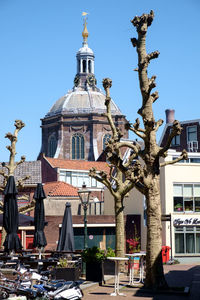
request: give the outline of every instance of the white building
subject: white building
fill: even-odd
[[[200,263],[200,153],[193,153],[191,152],[187,154],[189,157],[187,161],[180,161],[179,163],[168,165],[162,168],[161,169],[161,180],[160,185],[161,191],[162,213],[165,215],[171,214],[171,227],[169,221],[163,223],[163,245],[171,246],[172,250],[172,256],[182,262],[190,262],[194,261]],[[170,161],[178,157],[181,154],[173,150],[169,150],[166,160]]]

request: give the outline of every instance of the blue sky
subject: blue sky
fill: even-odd
[[[141,99],[137,75],[133,70],[137,65],[137,59],[136,52],[130,42],[130,38],[136,36],[136,32],[130,21],[136,15],[147,13],[153,8],[155,14],[155,19],[148,32],[147,45],[147,51],[160,50],[160,57],[150,63],[149,76],[155,74],[157,78],[157,87],[160,97],[154,105],[155,117],[165,119],[165,108],[175,109],[175,118],[181,120],[188,120],[200,118],[199,90],[200,82],[199,72],[200,68],[200,0],[170,0],[166,1],[146,0],[141,1],[131,0],[118,1],[114,0],[89,1],[45,0],[0,0],[0,95],[1,115],[0,138],[0,161],[8,161],[8,151],[4,147],[9,143],[4,137],[6,132],[14,130],[13,124],[15,119],[21,119],[27,124],[20,133],[17,145],[18,158],[22,155],[26,155],[27,160],[36,160],[41,146],[41,120],[56,100],[65,94],[73,85],[73,80],[76,73],[76,53],[81,46],[83,40],[81,35],[83,22],[81,15],[83,11],[89,12],[88,23],[89,38],[88,43],[95,53],[95,73],[99,88],[103,78],[108,77],[112,78],[113,84],[111,91],[112,97],[123,113],[133,122],[137,117],[137,111],[141,104]]]

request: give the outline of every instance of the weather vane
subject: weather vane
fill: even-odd
[[[82,33],[83,39],[83,43],[86,44],[87,44],[87,39],[89,34],[87,28],[87,21],[86,23],[88,13],[86,12],[82,12],[82,16],[84,17],[84,28]]]

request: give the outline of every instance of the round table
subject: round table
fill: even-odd
[[[130,258],[120,257],[107,257],[107,259],[112,260],[115,262],[115,279],[114,292],[109,295],[114,296],[120,295],[121,296],[126,296],[122,293],[119,293],[119,274],[120,276],[119,267],[119,263],[122,261],[128,261],[129,259]]]
[[[127,255],[130,263],[130,269],[129,280],[129,284],[132,285],[136,283],[143,283],[144,281],[144,258],[146,255],[146,253],[144,252],[139,252],[137,253],[125,254],[126,257]],[[134,280],[134,259],[135,257],[139,257],[140,261],[139,262],[140,265],[139,266],[140,271],[139,274],[139,280]]]

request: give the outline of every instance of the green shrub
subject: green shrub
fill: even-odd
[[[108,247],[105,253],[105,257],[107,258],[108,257],[115,257],[115,251],[110,247]]]
[[[105,255],[104,251],[99,248],[95,246],[94,247],[85,249],[84,251],[83,249],[82,255],[81,253],[83,261],[87,263],[87,262],[91,263],[89,262],[100,262],[105,259]]]

